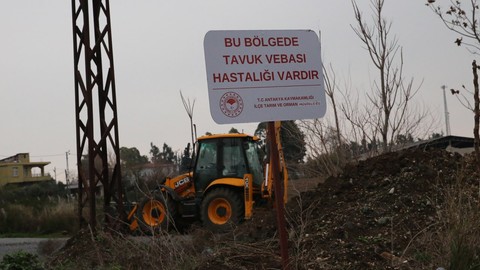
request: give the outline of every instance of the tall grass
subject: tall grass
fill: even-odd
[[[475,188],[470,182],[466,181],[464,177],[459,177],[453,186],[445,191],[445,196],[446,200],[444,212],[440,220],[444,229],[445,245],[443,248],[449,255],[449,270],[472,269],[480,269],[480,209],[479,198]]]
[[[78,219],[74,210],[75,206],[75,201],[61,198],[42,200],[35,198],[37,206],[33,206],[29,204],[13,203],[4,203],[0,209],[0,234],[7,235],[27,235],[50,234],[54,233],[73,234],[78,230]]]
[[[7,235],[36,235],[40,234],[65,233],[72,234],[78,230],[78,219],[75,212],[76,200],[70,198],[67,191],[62,183],[56,183],[52,181],[23,186],[9,185],[5,186],[0,189],[0,234]]]
[[[421,254],[424,261],[424,267],[437,267],[441,266],[451,270],[469,270],[480,269],[480,195],[478,194],[479,182],[478,176],[476,172],[468,172],[461,168],[454,177],[453,183],[439,183],[438,190],[437,207],[437,222],[420,240],[421,244],[417,245],[417,254]]]

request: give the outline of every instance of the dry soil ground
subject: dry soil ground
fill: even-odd
[[[290,200],[286,207],[289,252],[291,261],[291,269],[435,269],[440,266],[448,267],[451,251],[448,246],[451,240],[443,237],[452,231],[456,215],[467,221],[466,214],[479,212],[479,177],[474,159],[442,151],[428,151],[416,150],[386,154],[346,166],[340,176],[322,180],[291,181]],[[170,236],[153,239],[148,247],[136,245],[128,251],[114,252],[127,244],[113,244],[104,238],[93,245],[89,234],[80,235],[69,242],[66,247],[51,261],[56,263],[93,261],[87,267],[113,264],[125,269],[144,269],[155,265],[157,269],[179,268],[184,269],[280,269],[281,263],[274,211],[257,209],[252,219],[238,226],[230,233],[220,235],[207,232],[200,228],[190,230],[188,240],[180,243]],[[464,214],[453,211],[454,216],[449,216],[449,202],[470,202],[474,210]],[[477,222],[471,231],[464,231],[468,241],[480,243]],[[478,259],[480,248],[473,246],[472,257]],[[480,221],[477,214],[472,221]],[[91,247],[96,246],[94,254]]]

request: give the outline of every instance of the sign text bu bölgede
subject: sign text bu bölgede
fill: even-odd
[[[255,122],[317,118],[321,117],[325,114],[326,108],[321,59],[320,46],[317,35],[313,31],[305,30],[274,30],[270,31],[211,31],[206,34],[204,42],[210,110],[213,118],[217,123],[232,123]]]

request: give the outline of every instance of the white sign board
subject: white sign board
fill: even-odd
[[[245,31],[210,31],[206,34],[204,42],[210,110],[213,120],[220,124],[320,118],[324,116],[326,109],[326,102],[324,88],[321,57],[320,44],[316,33],[310,30],[291,30]]]

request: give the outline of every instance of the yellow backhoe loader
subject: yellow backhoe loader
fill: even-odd
[[[202,136],[197,139],[195,155],[192,166],[190,171],[175,177],[166,179],[151,196],[145,198],[132,209],[129,214],[130,227],[132,231],[140,229],[146,232],[166,230],[179,224],[200,219],[205,228],[215,231],[226,231],[233,225],[251,218],[255,203],[273,199],[273,183],[269,168],[271,161],[262,164],[259,158],[258,144],[259,138],[244,134],[221,134]],[[280,122],[275,122],[275,141],[279,150],[280,170],[282,177],[284,195],[286,199],[288,176],[280,142]]]

